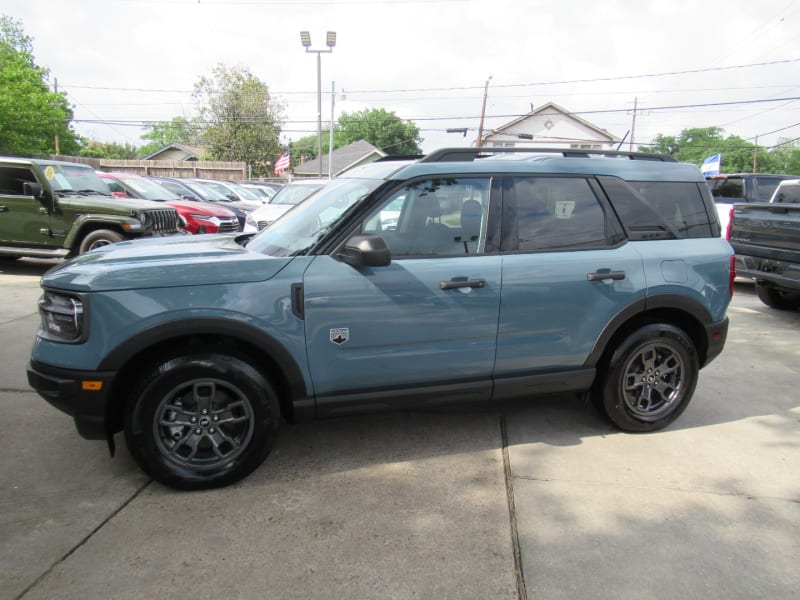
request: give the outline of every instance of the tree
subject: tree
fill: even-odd
[[[3,15],[0,18],[0,154],[39,157],[47,156],[55,152],[55,138],[59,137],[59,151],[64,154],[77,153],[79,147],[78,136],[69,128],[73,115],[64,93],[51,92],[47,83],[49,71],[35,64],[32,39],[25,34],[21,22]]]
[[[350,114],[342,113],[334,127],[334,150],[363,139],[390,155],[413,154],[421,154],[419,130],[412,122],[403,121],[392,112],[381,109],[367,109]],[[317,134],[302,137],[291,144],[293,157],[316,158],[318,149]],[[322,131],[323,154],[328,152],[330,143],[330,129]]]
[[[105,143],[96,142],[82,138],[82,146],[79,153],[81,157],[112,159],[136,159],[139,154],[135,145],[129,143],[121,144],[115,142]]]
[[[279,138],[284,107],[282,103],[271,96],[267,85],[255,77],[244,67],[227,67],[221,64],[214,68],[210,77],[202,77],[195,85],[193,93],[204,128],[201,140],[212,160],[244,161],[252,167],[256,175],[269,175],[271,165],[281,153]]]
[[[138,155],[144,157],[174,143],[181,143],[196,146],[202,133],[199,124],[184,117],[178,116],[169,121],[155,122],[147,122],[144,127],[149,131],[139,137],[149,142],[139,148]]]
[[[388,112],[383,109],[365,109],[354,113],[342,113],[338,120],[334,129],[334,147],[340,147],[363,139],[390,155],[415,154],[421,154],[419,144],[423,141],[419,134],[419,130],[411,121],[403,121],[393,112]]]

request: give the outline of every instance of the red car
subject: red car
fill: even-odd
[[[178,211],[184,230],[192,234],[236,232],[240,230],[240,224],[235,214],[222,206],[180,199],[177,195],[150,179],[142,176],[126,173],[109,173],[99,172],[98,175],[105,181],[113,195],[119,197],[132,197],[164,202],[174,207]]]

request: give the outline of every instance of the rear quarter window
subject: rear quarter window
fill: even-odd
[[[611,177],[598,177],[630,238],[634,240],[713,237],[712,220],[707,211],[700,187],[694,182],[637,181],[627,182]]]

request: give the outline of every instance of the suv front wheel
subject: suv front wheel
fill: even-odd
[[[601,379],[595,389],[595,401],[613,423],[625,431],[638,432],[652,431],[665,427],[681,414],[691,399],[697,382],[699,369],[696,349],[690,337],[682,330],[667,323],[645,325],[628,336],[616,349],[600,375]]]
[[[209,353],[176,356],[162,362],[147,372],[140,380],[126,406],[124,427],[127,444],[137,463],[158,482],[179,489],[205,489],[225,486],[243,478],[260,465],[271,450],[279,424],[279,406],[276,393],[263,375],[247,361],[230,355]]]

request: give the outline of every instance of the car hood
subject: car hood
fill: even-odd
[[[230,218],[235,216],[231,211],[221,206],[186,200],[169,200],[167,204],[187,213],[208,216],[216,216],[222,218]]]
[[[258,221],[273,221],[294,207],[294,205],[284,204],[266,204],[253,212],[252,217]]]
[[[74,205],[80,207],[91,207],[96,211],[102,210],[112,214],[123,214],[127,216],[134,216],[138,211],[147,210],[162,210],[168,208],[162,203],[149,200],[130,198],[121,198],[97,194],[85,195],[57,194],[57,202],[61,207],[66,208]]]
[[[50,270],[42,277],[42,286],[75,291],[99,291],[237,283],[266,280],[274,276],[290,262],[293,258],[277,258],[250,251],[237,243],[235,235],[211,235],[195,236],[179,234],[173,236],[141,239],[109,245],[81,255]]]

